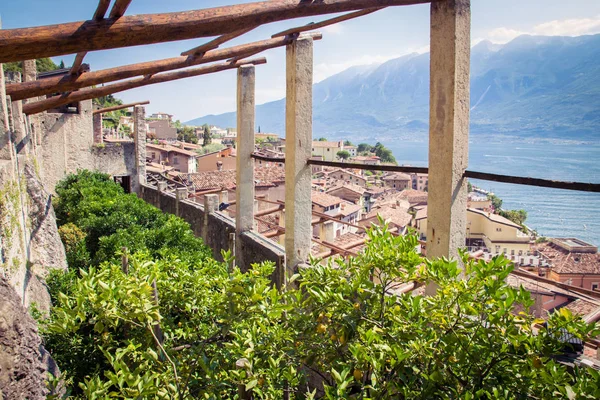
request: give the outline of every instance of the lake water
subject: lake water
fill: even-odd
[[[475,171],[567,181],[600,183],[600,143],[547,139],[524,139],[507,136],[489,135],[472,135],[469,147],[469,169]],[[591,193],[473,180],[475,185],[493,192],[503,200],[503,209],[525,209],[528,214],[526,224],[543,236],[560,237],[576,237],[596,245],[600,245],[600,193]],[[427,166],[428,154],[428,140],[393,140],[383,137],[378,139],[387,147],[391,149],[399,164],[418,166]]]

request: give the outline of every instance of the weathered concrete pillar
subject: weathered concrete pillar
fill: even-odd
[[[229,194],[227,190],[226,190],[219,192],[219,203],[229,203]],[[228,216],[229,214],[229,213],[226,208],[225,210],[222,211],[223,214]]]
[[[25,122],[25,117],[22,111],[22,101],[16,101],[12,102],[9,97],[7,100],[7,106],[9,113],[9,124],[12,132],[11,134],[13,142],[15,146],[15,150],[17,154],[26,154],[28,151],[27,145],[29,138],[27,134]],[[11,83],[21,83],[22,81],[20,72],[8,72],[6,82]]]
[[[287,276],[291,276],[299,265],[307,261],[310,254],[312,229],[311,222],[311,168],[307,163],[311,156],[312,134],[312,94],[313,72],[313,43],[312,38],[301,38],[286,46],[286,116],[285,183],[285,228],[286,272]]]
[[[217,194],[208,194],[204,196],[204,216],[202,229],[201,236],[204,241],[209,246],[211,242],[208,237],[208,230],[209,214],[218,211],[219,199]]]
[[[132,177],[132,191],[139,194],[140,185],[146,183],[146,134],[145,111],[145,107],[141,106],[135,106],[133,114],[134,118],[134,132],[135,154],[135,171]]]
[[[93,115],[93,143],[96,144],[102,144],[103,142],[102,121],[102,113],[98,113]]]
[[[31,137],[30,142],[31,147],[34,153],[38,150],[35,148],[41,144],[41,127],[38,114],[29,116],[25,116],[24,119],[27,126],[27,129]],[[23,82],[31,82],[37,80],[37,72],[36,59],[31,60],[26,60],[22,62],[23,70]],[[38,97],[28,98],[23,100],[23,104],[27,104],[29,102],[34,102],[38,100]]]
[[[187,188],[176,188],[176,193],[175,191],[176,199],[176,210],[175,214],[176,216],[180,216],[180,212],[181,208],[180,206],[180,202],[188,197],[188,193]]]
[[[432,258],[446,256],[458,258],[457,249],[465,246],[467,185],[463,174],[468,165],[469,111],[470,27],[470,0],[449,0],[431,3],[431,20],[430,107],[429,160],[429,184],[427,234],[427,257]]]
[[[236,181],[236,263],[243,270],[247,270],[243,257],[242,241],[239,236],[244,232],[252,230],[254,226],[254,169],[252,155],[255,145],[255,134],[254,130],[255,120],[255,66],[249,65],[238,68],[237,79],[237,128]]]

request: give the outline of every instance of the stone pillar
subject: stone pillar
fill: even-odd
[[[243,259],[242,241],[239,236],[244,232],[252,230],[254,226],[254,169],[252,155],[255,145],[255,134],[254,130],[255,120],[255,66],[249,65],[238,68],[237,79],[237,135],[236,142],[237,146],[236,163],[236,255],[237,264],[243,272],[247,267]]]
[[[201,236],[205,243],[209,246],[211,242],[208,237],[209,214],[218,211],[219,203],[219,199],[217,194],[208,194],[204,196],[204,215],[203,224],[201,232]]]
[[[134,120],[134,132],[135,154],[135,170],[132,179],[132,191],[139,194],[140,189],[140,185],[146,183],[146,133],[145,112],[145,108],[142,106],[135,106],[133,114]]]
[[[22,101],[16,101],[12,102],[9,97],[7,101],[7,107],[9,111],[9,124],[12,131],[11,135],[15,148],[17,154],[26,154],[28,151],[27,144],[29,140],[26,129],[25,121],[25,117],[22,111]],[[20,72],[8,72],[6,81],[9,83],[21,83],[22,81]]]
[[[187,199],[187,197],[188,193],[187,188],[176,188],[175,194],[176,196],[176,210],[175,214],[176,216],[180,216],[180,211],[181,209],[180,204],[181,200]]]
[[[467,183],[463,175],[468,165],[469,111],[470,25],[470,0],[449,0],[431,3],[431,34],[430,89],[429,184],[427,234],[427,254],[428,258],[443,257],[458,257],[457,249],[465,246],[467,194]]]
[[[40,145],[41,143],[40,135],[41,127],[38,114],[23,117],[30,136],[30,146],[33,153],[36,153],[36,147]],[[31,60],[26,60],[22,62],[23,72],[23,82],[31,82],[37,80],[37,72],[36,59]],[[39,99],[35,96],[34,98],[24,99],[21,103],[26,104],[29,102],[34,102]]]
[[[6,93],[4,72],[2,63],[0,66],[0,159],[5,160],[12,160],[11,139],[9,120],[9,115],[7,103]]]
[[[100,113],[96,113],[98,114],[93,114],[93,143],[96,144],[102,144],[103,142],[102,121],[102,114]]]
[[[311,219],[312,202],[311,197],[311,169],[307,162],[311,156],[312,134],[312,94],[313,72],[313,43],[312,38],[301,38],[286,46],[286,118],[285,179],[285,224],[286,276],[291,276],[299,265],[307,261],[310,253],[312,232]]]

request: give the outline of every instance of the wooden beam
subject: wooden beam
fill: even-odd
[[[432,0],[331,0],[309,1],[287,0],[273,0],[182,12],[125,16],[117,20],[85,21],[29,28],[4,30],[0,31],[0,63],[106,49],[116,48],[221,35],[242,29],[282,20],[326,14],[360,10],[366,8],[430,3]]]
[[[110,4],[111,0],[100,0],[97,8],[92,19],[98,21],[103,19],[107,11]]]
[[[87,53],[88,52],[81,52],[76,54],[76,56],[70,71],[70,75],[78,75],[84,58]]]
[[[190,56],[188,55],[196,56],[201,55],[205,53],[210,50],[216,49],[222,44],[233,39],[238,37],[254,29],[256,27],[250,27],[227,34],[218,37],[208,42],[184,52],[181,53],[181,56]]]
[[[386,7],[376,7],[374,8],[370,8],[363,10],[354,12],[330,19],[319,22],[316,23],[312,22],[306,25],[299,27],[291,28],[278,33],[272,35],[272,38],[285,36],[299,33],[312,30],[317,29],[362,16],[367,15],[382,9]]]
[[[123,16],[125,13],[132,0],[116,0],[110,13],[109,16],[110,19],[117,19]]]
[[[57,93],[71,91],[95,85],[146,75],[178,69],[211,62],[224,60],[233,57],[242,56],[246,57],[268,49],[285,46],[291,42],[291,38],[278,38],[259,41],[224,49],[219,49],[208,52],[201,57],[178,57],[122,66],[103,70],[88,72],[79,76],[66,75],[46,78],[34,81],[6,85],[6,92],[13,101]],[[306,34],[316,40],[322,39],[321,33]]]
[[[110,0],[100,0],[92,19],[98,21],[103,19],[110,4]],[[78,75],[80,71],[84,58],[88,52],[84,51],[85,52],[79,52],[76,56],[70,71],[70,75]]]
[[[120,105],[109,107],[101,109],[95,110],[92,113],[93,115],[106,113],[123,109],[133,107],[137,105],[146,105],[150,103],[150,101],[146,100],[147,101],[143,101],[131,103]]]
[[[67,104],[100,97],[134,88],[186,78],[196,76],[237,68],[243,65],[250,64],[256,65],[266,63],[266,58],[258,58],[256,59],[244,60],[234,63],[221,63],[203,67],[178,71],[170,72],[154,75],[149,78],[142,77],[112,84],[96,88],[83,89],[76,92],[66,93],[60,96],[57,96],[24,105],[23,112],[29,115],[38,113]]]

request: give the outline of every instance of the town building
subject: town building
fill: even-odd
[[[424,173],[412,173],[410,175],[412,182],[412,189],[427,192],[428,190],[428,174]]]
[[[312,156],[322,156],[324,161],[339,161],[337,154],[339,151],[343,151],[345,150],[349,152],[351,157],[356,155],[356,146],[346,146],[343,141],[332,142],[328,141],[312,141]]]
[[[212,137],[225,137],[227,134],[227,130],[213,125],[209,127],[210,133]],[[202,129],[202,135],[204,131],[204,128],[200,128]]]
[[[403,173],[399,172],[396,172],[385,175],[382,179],[385,186],[391,188],[401,191],[401,190],[408,189],[412,187],[412,179],[410,175]]]
[[[324,170],[319,172],[314,175],[318,178],[323,178],[335,183],[336,185],[338,182],[351,183],[363,187],[363,188],[367,186],[367,179],[364,177],[356,174],[346,169],[336,168],[338,169],[327,170],[329,171]]]
[[[166,119],[159,119],[155,120],[148,121],[149,132],[148,130],[148,135],[153,138],[160,140],[175,141],[177,140],[177,129],[171,125],[170,120]]]
[[[213,152],[200,155],[197,156],[197,172],[220,170],[236,170],[236,153],[234,148],[230,146],[223,149]]]
[[[197,160],[198,154],[193,151],[186,150],[182,148],[164,143],[162,144],[156,144],[146,143],[146,156],[149,161],[160,165],[164,165],[173,167],[175,171],[183,173],[195,173],[197,170]]]
[[[366,165],[379,165],[381,164],[380,159],[378,156],[356,156],[350,159],[350,161],[354,163],[358,163]]]
[[[167,113],[161,112],[156,112],[158,113],[151,114],[148,118],[148,119],[157,120],[167,120],[172,123],[172,119],[173,115]]]

